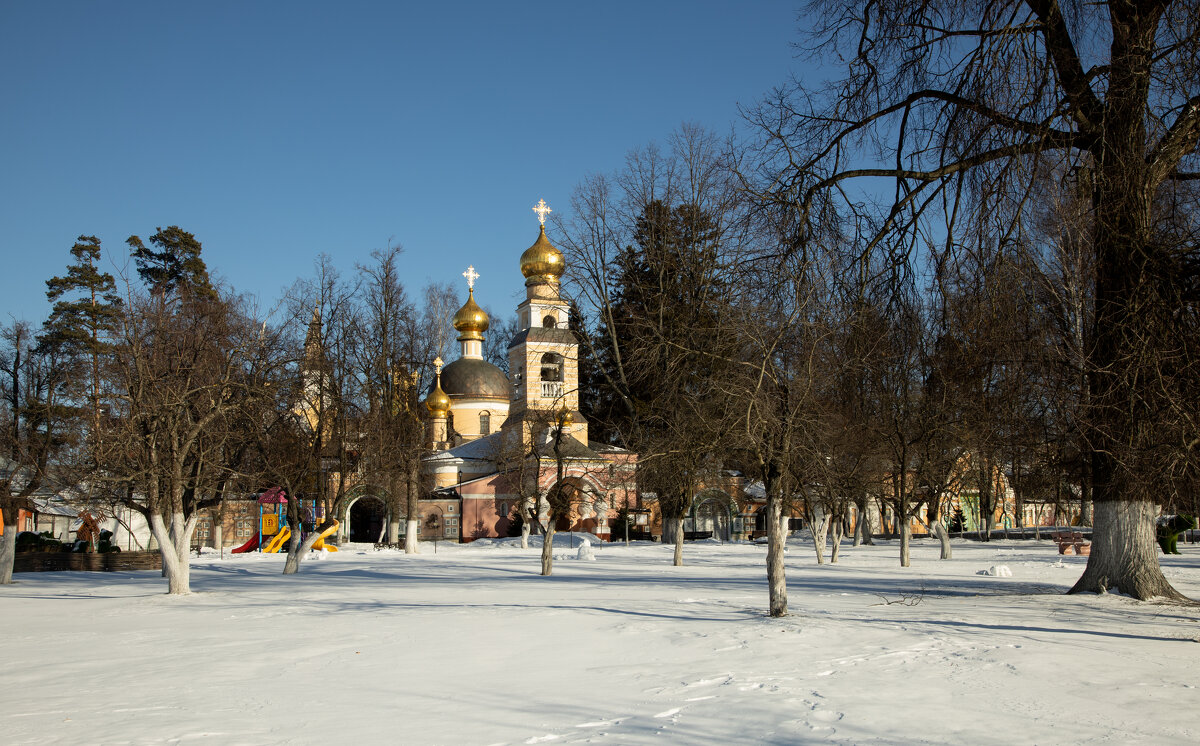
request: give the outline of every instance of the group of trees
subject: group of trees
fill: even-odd
[[[667,153],[652,147],[634,152],[616,175],[586,179],[574,195],[572,220],[559,225],[574,273],[572,288],[593,319],[589,342],[605,391],[591,410],[599,431],[643,452],[642,484],[657,491],[665,514],[676,514],[714,468],[733,466],[763,482],[767,495],[772,615],[786,611],[780,522],[785,502],[799,498],[818,526],[856,504],[861,527],[869,497],[885,501],[901,535],[901,561],[907,565],[909,527],[922,515],[949,555],[941,497],[953,486],[978,493],[980,521],[990,529],[1002,473],[1021,504],[1027,500],[1079,505],[1096,528],[1088,568],[1074,590],[1103,591],[1114,587],[1139,598],[1178,597],[1157,567],[1152,524],[1158,510],[1195,510],[1197,479],[1197,190],[1200,131],[1200,9],[1195,2],[1058,3],[1029,0],[971,3],[812,3],[806,19],[815,56],[848,60],[843,76],[821,84],[797,78],[745,113],[752,132],[741,142],[717,143],[712,135],[687,126],[671,139]]]
[[[189,591],[188,559],[197,522],[205,510],[223,511],[226,496],[252,494],[277,485],[288,498],[287,520],[292,532],[285,572],[295,572],[320,530],[331,527],[356,486],[385,497],[392,517],[408,516],[409,551],[416,551],[418,471],[425,436],[420,396],[432,358],[449,351],[445,331],[454,306],[446,288],[427,288],[431,300],[420,313],[400,283],[399,248],[377,251],[350,279],[342,279],[327,257],[318,259],[314,278],[297,281],[279,306],[266,315],[230,289],[213,284],[194,235],[174,226],[128,240],[133,271],[120,281],[100,270],[101,248],[97,238],[82,236],[71,251],[74,260],[64,275],[47,281],[54,310],[39,332],[23,322],[5,328],[0,360],[3,370],[4,492],[1,498],[5,524],[0,580],[10,582],[18,511],[38,489],[72,489],[89,496],[91,513],[113,518],[134,511],[143,515],[162,554],[170,593]],[[399,525],[393,519],[387,540],[398,542]],[[316,528],[302,540],[301,524]]]
[[[1158,510],[1196,510],[1200,275],[1197,258],[1200,115],[1200,7],[1195,0],[1138,0],[1085,4],[1034,0],[831,3],[814,0],[805,17],[814,57],[846,59],[845,70],[821,83],[795,78],[745,113],[750,135],[735,141],[686,125],[665,147],[635,150],[618,173],[587,178],[573,196],[570,221],[556,223],[571,271],[566,287],[578,305],[571,324],[579,333],[581,403],[594,435],[640,453],[640,490],[655,493],[682,562],[682,523],[698,490],[732,467],[762,482],[766,493],[772,615],[787,613],[783,567],[784,515],[802,508],[822,534],[855,509],[857,541],[870,541],[870,504],[884,502],[899,534],[904,565],[913,521],[924,521],[950,555],[943,495],[954,488],[976,492],[983,529],[991,528],[1001,474],[1022,502],[1077,504],[1094,523],[1093,552],[1075,591],[1119,590],[1139,598],[1179,597],[1158,569],[1152,523]],[[118,296],[114,281],[96,269],[99,241],[84,236],[72,251],[78,263],[49,286],[56,312],[41,334],[16,324],[5,332],[3,450],[10,463],[0,500],[7,526],[19,503],[46,481],[55,456],[149,518],[175,588],[186,589],[186,549],[199,507],[266,480],[319,500],[329,521],[351,486],[344,476],[355,468],[393,502],[392,514],[414,516],[420,437],[417,397],[434,356],[448,354],[446,318],[456,305],[444,288],[428,288],[420,315],[405,298],[392,249],[377,253],[351,282],[342,282],[327,260],[288,296],[289,321],[269,324],[240,298],[210,282],[194,237],[174,227],[129,243],[139,279]],[[320,356],[306,355],[303,339],[316,334]],[[503,366],[502,348],[484,350]]]

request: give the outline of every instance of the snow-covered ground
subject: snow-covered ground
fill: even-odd
[[[1064,596],[1087,558],[1059,557],[1050,542],[955,543],[955,560],[940,562],[935,542],[916,542],[911,569],[899,568],[895,544],[843,549],[840,564],[817,566],[809,544],[793,543],[788,559],[790,617],[766,618],[765,547],[748,544],[689,543],[682,569],[670,566],[670,548],[651,544],[595,546],[594,561],[578,560],[568,537],[558,536],[554,576],[539,577],[539,550],[489,544],[424,546],[421,556],[366,550],[312,556],[298,576],[283,577],[281,555],[208,555],[193,562],[193,595],[169,598],[157,572],[20,574],[16,585],[0,589],[2,684],[0,688],[0,740],[4,743],[450,744],[539,743],[901,743],[1002,744],[1199,742],[1200,608],[1138,603],[1122,596]],[[1162,564],[1177,589],[1200,599],[1200,547],[1186,545]],[[979,573],[1008,567],[1012,577]]]

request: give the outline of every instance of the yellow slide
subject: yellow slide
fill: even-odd
[[[263,548],[263,552],[268,553],[278,553],[283,549],[290,537],[290,527],[284,526],[278,534],[272,538],[268,544]],[[335,520],[332,526],[321,533],[311,547],[317,550],[324,549],[330,551],[337,551],[337,547],[325,544],[324,539],[337,530],[339,523]]]
[[[323,549],[334,552],[338,551],[336,546],[325,544],[324,539],[338,529],[339,524],[337,520],[334,520],[332,526],[321,533],[311,548],[319,550]]]
[[[281,549],[286,541],[290,538],[290,527],[284,526],[267,544],[262,551],[265,553],[278,553]]]

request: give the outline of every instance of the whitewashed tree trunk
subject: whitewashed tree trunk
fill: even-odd
[[[163,516],[153,512],[150,517],[150,526],[154,537],[158,542],[163,564],[163,573],[168,581],[168,595],[181,595],[190,593],[190,564],[189,549],[190,533],[187,529],[189,525],[194,527],[197,516],[193,515],[190,521],[184,522],[182,514],[172,514],[169,528]]]
[[[952,559],[953,555],[949,533],[940,521],[933,521],[932,532],[939,541],[940,545],[940,559],[945,560]]]
[[[296,531],[292,533],[289,539],[289,548],[283,574],[296,574],[299,570],[303,558],[307,556],[318,539],[320,535],[328,526],[320,525],[300,542],[300,533]]]
[[[214,548],[221,550],[223,555],[224,540],[223,533],[223,526],[218,517],[218,521],[214,524],[213,543]]]
[[[399,530],[400,522],[398,517],[389,516],[387,531],[387,540],[388,544],[393,546],[397,544],[399,540]]]
[[[1187,599],[1171,586],[1161,571],[1154,525],[1155,505],[1149,501],[1114,500],[1094,502],[1095,527],[1086,571],[1068,593],[1116,591],[1143,600],[1162,598],[1179,601]]]
[[[553,557],[552,550],[555,531],[555,527],[553,519],[547,521],[547,529],[544,536],[543,545],[541,555],[541,576],[550,576],[552,572]]]
[[[838,516],[832,521],[831,528],[831,545],[830,560],[831,564],[837,564],[840,556],[840,546],[844,533],[844,526],[842,517]]]
[[[529,549],[529,538],[533,524],[534,499],[530,498],[526,498],[521,500],[521,514],[523,518],[521,528],[520,545],[522,549]]]
[[[812,527],[812,533],[817,562],[819,565],[824,564],[824,557],[826,545],[826,536],[829,530],[831,519],[831,513],[822,510]]]
[[[672,521],[674,528],[674,541],[673,566],[683,566],[683,545],[685,532],[683,530],[684,516],[681,514]]]
[[[896,514],[896,520],[899,524],[900,552],[900,563],[902,567],[910,567],[910,555],[912,532],[912,527],[911,522],[904,514]]]
[[[787,593],[784,561],[785,557],[786,535],[782,521],[782,501],[780,497],[769,492],[767,506],[768,543],[767,560],[767,571],[769,590],[769,615],[774,618],[787,615]]]
[[[5,523],[3,535],[0,539],[0,585],[12,584],[13,569],[15,558],[16,539],[18,534],[17,523]]]
[[[419,533],[420,523],[419,518],[409,518],[405,524],[405,554],[419,554]]]

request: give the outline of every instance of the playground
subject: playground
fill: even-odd
[[[279,553],[205,554],[193,562],[193,595],[168,597],[158,572],[29,573],[2,592],[6,616],[12,623],[0,646],[9,665],[0,726],[10,744],[204,741],[234,743],[664,743],[699,742],[1005,744],[1072,742],[1164,743],[1200,741],[1200,730],[1178,711],[1198,700],[1194,671],[1200,628],[1195,608],[1138,603],[1122,596],[1064,596],[1088,557],[1060,554],[1052,541],[955,542],[955,559],[938,561],[936,542],[917,541],[911,569],[899,568],[895,543],[843,548],[839,565],[816,565],[811,545],[794,540],[787,556],[791,616],[767,618],[763,547],[747,543],[689,542],[683,568],[671,567],[671,548],[648,543],[594,545],[592,559],[580,559],[580,537],[556,537],[554,576],[539,577],[539,548],[519,549],[512,539],[423,547],[420,556],[353,545],[311,554],[300,574],[284,577]],[[1182,554],[1162,557],[1163,570],[1180,591],[1200,599],[1200,548],[1180,544]]]
[[[258,507],[257,531],[246,543],[231,550],[236,555],[260,550],[264,553],[278,553],[286,550],[292,532],[286,520],[288,498],[282,488],[273,488],[266,491],[257,499]],[[302,501],[300,506],[301,522],[302,527],[310,531],[323,519],[323,513],[316,501]],[[336,533],[339,523],[335,520],[332,525],[321,532],[312,546],[314,550],[338,551],[336,546],[326,543],[326,539]]]

